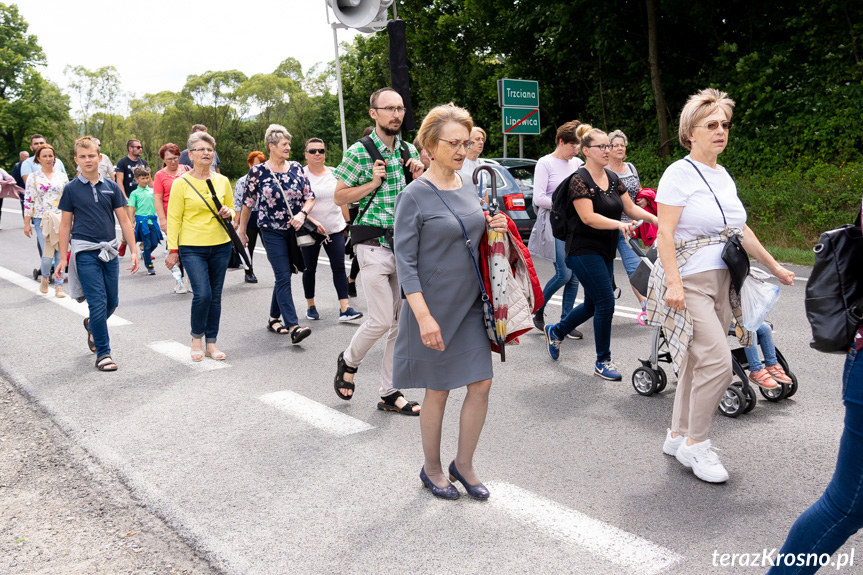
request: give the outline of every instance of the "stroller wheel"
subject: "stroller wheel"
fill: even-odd
[[[740,388],[743,393],[747,403],[745,409],[744,407],[743,413],[748,413],[753,410],[756,405],[757,401],[757,397],[752,387],[752,386],[747,385],[745,386],[741,386]]]
[[[783,385],[786,391],[784,397],[789,398],[793,396],[797,392],[798,386],[798,382],[796,377],[789,368],[788,363],[780,351],[776,349],[777,353],[777,358],[780,365],[792,381],[790,385],[787,384]]]
[[[788,396],[788,390],[792,386],[788,385],[781,384],[775,388],[771,389],[766,389],[759,387],[761,393],[768,401],[772,402],[776,402],[780,401]]]
[[[661,392],[665,389],[668,382],[667,376],[662,367],[657,366],[656,374],[657,372],[659,379],[656,389],[656,392]]]
[[[657,390],[657,386],[659,378],[656,372],[649,367],[641,366],[636,369],[632,375],[632,382],[633,386],[638,393],[644,396],[649,396],[654,394]]]
[[[740,415],[746,407],[747,403],[744,393],[739,386],[730,385],[726,390],[719,405],[720,412],[725,416],[734,418]]]
[[[33,269],[32,276],[35,281],[39,281],[40,276],[41,274],[41,270],[39,269]]]

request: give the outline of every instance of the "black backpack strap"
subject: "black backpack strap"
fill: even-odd
[[[373,160],[378,161],[384,161],[384,159],[380,152],[377,148],[375,144],[370,135],[368,135],[361,138],[359,142],[363,144],[364,147]]]
[[[407,167],[408,162],[412,159],[408,145],[404,140],[401,140],[401,149],[402,167],[405,179],[406,185],[411,183],[413,180],[412,172]]]

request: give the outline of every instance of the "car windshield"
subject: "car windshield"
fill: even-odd
[[[535,167],[531,165],[532,166],[527,166],[509,167],[508,170],[515,180],[522,192],[532,192],[534,184],[534,171]]]

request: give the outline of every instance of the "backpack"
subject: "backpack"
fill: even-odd
[[[553,236],[562,241],[567,241],[575,229],[578,222],[576,211],[569,198],[569,187],[572,177],[577,174],[584,180],[588,187],[592,198],[595,194],[597,186],[586,168],[582,166],[575,172],[564,179],[555,190],[552,195],[552,206],[549,217]],[[609,183],[609,188],[617,188],[620,184],[619,177],[613,172],[605,168]]]
[[[402,168],[404,175],[406,185],[412,182],[413,178],[410,170],[406,168],[407,162],[412,158],[407,143],[402,139],[400,151],[402,162]],[[376,146],[370,135],[363,137],[359,140],[374,161],[383,161],[384,160],[380,152]]]
[[[861,229],[861,218],[859,214],[854,225],[847,224],[822,234],[813,250],[816,254],[815,263],[806,286],[804,301],[807,319],[812,330],[811,348],[827,353],[845,353],[851,345],[863,318],[863,233]]]

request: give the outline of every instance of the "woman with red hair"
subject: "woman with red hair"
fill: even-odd
[[[181,150],[175,143],[168,143],[159,148],[159,156],[166,165],[155,174],[153,188],[156,212],[160,228],[163,232],[167,232],[167,222],[166,215],[171,188],[175,180],[190,170],[188,166],[179,163]],[[180,271],[183,276],[183,283],[175,285],[174,292],[180,294],[189,293],[191,290],[181,262],[178,262]]]
[[[249,257],[253,258],[256,242],[260,232],[257,223],[257,209],[254,209],[246,230],[248,241],[248,246]],[[234,197],[235,209],[239,214],[242,209],[243,203],[243,193],[248,174],[241,177],[236,183]],[[247,163],[250,169],[254,166],[266,162],[267,158],[261,151],[252,151],[247,158]],[[258,280],[251,269],[246,270],[245,279],[246,283],[257,283]],[[239,224],[239,217],[234,219],[233,224],[236,230]]]

